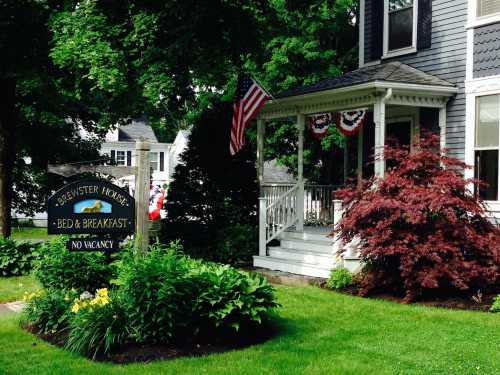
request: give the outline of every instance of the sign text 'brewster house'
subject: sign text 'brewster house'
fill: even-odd
[[[135,207],[134,199],[123,189],[105,180],[99,179],[84,179],[70,184],[62,188],[48,199],[48,234],[55,234],[129,234],[134,232],[135,220],[134,221]]]

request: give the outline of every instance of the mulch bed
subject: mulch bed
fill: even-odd
[[[444,296],[434,295],[422,297],[414,303],[416,304],[431,307],[436,307],[452,309],[482,311],[489,311],[494,299],[500,292],[496,293],[486,293],[481,296],[480,300],[475,300],[470,296],[466,295]],[[402,304],[404,305],[403,296],[400,296],[386,292],[378,292],[365,297],[367,298],[380,299]],[[359,296],[359,291],[358,286],[354,285],[335,291],[345,294]],[[319,285],[326,290],[326,282],[324,282]]]
[[[174,359],[182,357],[193,357],[206,355],[240,349],[265,342],[271,338],[276,334],[275,328],[267,326],[263,329],[257,330],[253,330],[251,334],[248,332],[236,335],[223,343],[197,343],[185,344],[177,346],[161,344],[147,344],[129,343],[125,344],[106,355],[101,354],[91,359],[103,362],[111,362],[117,364],[137,363],[138,362],[146,363],[158,360],[165,360]],[[67,333],[46,334],[38,333],[37,328],[29,324],[22,327],[34,335],[47,342],[58,347],[63,348],[67,338]]]

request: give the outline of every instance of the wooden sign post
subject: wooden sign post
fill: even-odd
[[[136,167],[135,188],[136,210],[136,220],[135,243],[137,249],[139,249],[144,254],[146,253],[149,243],[149,224],[148,217],[150,176],[150,143],[144,140],[136,141]]]

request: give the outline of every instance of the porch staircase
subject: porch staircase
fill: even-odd
[[[336,255],[337,251],[337,247],[332,238],[327,236],[327,231],[308,230],[306,229],[302,232],[291,229],[283,232],[279,237],[280,245],[267,247],[268,256],[254,256],[254,266],[268,269],[321,278],[328,278],[330,274],[331,269],[343,265],[344,261]]]

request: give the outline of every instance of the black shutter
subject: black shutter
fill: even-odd
[[[127,166],[131,166],[132,153],[131,151],[127,151]]]
[[[111,150],[110,157],[113,162],[114,162],[116,161],[115,156],[115,150]]]
[[[432,0],[418,0],[418,13],[417,36],[417,48],[418,50],[430,48],[431,47],[432,25]]]
[[[159,168],[160,172],[163,172],[164,170],[164,152],[160,152],[160,160],[159,165],[160,163]]]
[[[383,38],[384,6],[384,0],[366,0],[371,2],[371,28],[372,26],[371,35],[371,52],[370,61],[372,61],[380,59],[383,53]]]

